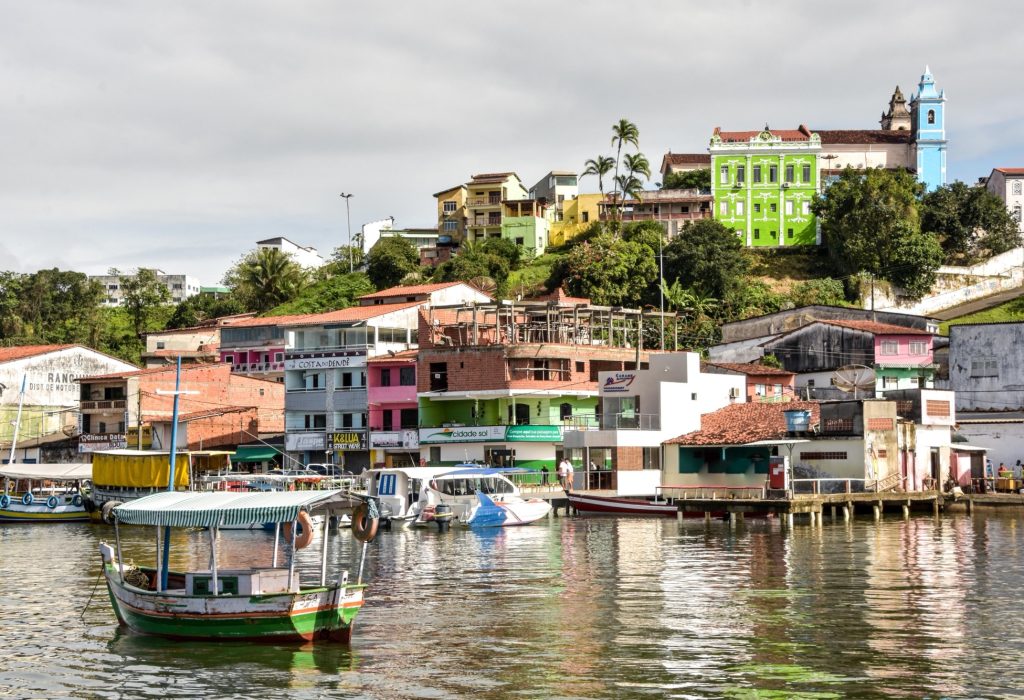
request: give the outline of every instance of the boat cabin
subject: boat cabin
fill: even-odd
[[[396,520],[416,519],[425,506],[450,505],[455,518],[465,518],[473,507],[478,504],[476,493],[480,492],[490,496],[519,496],[519,488],[503,474],[525,471],[482,467],[470,464],[451,467],[421,467],[376,469],[368,471],[367,495],[377,498],[381,504],[382,516]]]

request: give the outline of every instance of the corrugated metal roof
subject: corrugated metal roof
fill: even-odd
[[[115,508],[114,513],[119,522],[127,524],[178,527],[206,527],[266,523],[293,522],[300,511],[316,503],[327,500],[341,493],[340,490],[286,492],[250,493],[216,492],[212,493],[180,492],[162,492],[135,500]]]

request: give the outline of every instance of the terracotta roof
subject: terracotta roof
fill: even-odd
[[[460,184],[433,194],[434,197],[438,197],[441,195],[460,189],[463,189],[467,186],[464,184]]]
[[[630,205],[658,203],[695,203],[710,202],[713,198],[710,193],[703,193],[698,189],[663,189],[661,190],[650,190],[642,192],[641,199],[627,198],[622,199],[622,205]],[[615,204],[615,195],[609,193],[601,204]]]
[[[766,403],[752,402],[730,405],[712,413],[701,416],[701,429],[666,441],[666,444],[675,444],[696,446],[727,445],[742,445],[763,440],[781,439],[787,435],[786,421],[783,411],[804,409],[811,411],[811,426],[819,422],[819,406],[817,402]]]
[[[1024,168],[994,168],[994,170],[1000,172],[1004,174],[1017,175],[1024,175]]]
[[[710,165],[711,157],[709,153],[701,153],[675,154],[670,152],[664,155],[660,171],[664,173],[669,165]]]
[[[4,362],[11,361],[62,350],[74,347],[76,345],[68,344],[52,344],[50,345],[35,345],[19,346],[0,348],[0,362]]]
[[[358,297],[359,300],[368,299],[425,294],[431,293],[435,291],[452,287],[464,283],[460,282],[444,282],[442,283],[436,283],[405,286],[396,286]]]
[[[741,373],[747,375],[795,376],[795,373],[779,368],[771,367],[754,363],[713,362],[707,361],[702,364]]]
[[[89,383],[97,380],[120,379],[137,376],[164,373],[176,373],[176,364],[166,364],[168,365],[123,372],[77,378],[75,381]],[[216,369],[230,375],[231,366],[226,363],[201,363],[193,364],[182,364],[181,370],[183,374],[191,371]]]
[[[714,134],[719,136],[725,142],[746,142],[756,137],[765,131],[764,129],[753,131],[733,131],[731,132],[721,131],[720,127],[715,127]],[[803,124],[798,129],[792,130],[767,129],[772,135],[780,138],[784,141],[805,141],[809,140],[811,133]]]
[[[164,357],[173,358],[179,356],[192,358],[208,356],[215,357],[219,357],[218,348],[219,347],[215,346],[211,348],[195,350],[158,349],[141,353],[143,357]]]
[[[485,184],[502,182],[510,176],[514,176],[519,179],[517,174],[513,172],[500,172],[496,173],[485,173],[472,175],[470,184],[477,183]]]
[[[866,332],[878,335],[934,335],[930,332],[922,329],[909,328],[897,325],[869,321],[847,320],[823,320],[818,322],[827,324]]]
[[[416,361],[419,352],[416,348],[395,353],[394,355],[386,354],[376,356],[367,360],[368,363],[382,363],[394,361]]]
[[[813,132],[818,134],[823,144],[863,144],[910,143],[913,139],[912,132],[905,130],[901,131],[885,130],[821,130]]]
[[[251,319],[257,315],[253,312],[231,315],[218,317],[202,322],[195,326],[145,332],[144,336],[175,334],[196,331],[209,331],[218,330],[225,326],[237,325],[241,321]]]
[[[313,325],[323,323],[329,323],[364,320],[419,304],[424,302],[408,302],[399,304],[386,304],[366,306],[355,306],[344,309],[314,314],[307,314],[258,317],[244,320],[231,325],[235,327],[283,326],[304,325]]]

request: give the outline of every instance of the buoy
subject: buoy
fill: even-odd
[[[122,504],[120,501],[106,501],[101,508],[101,519],[108,524],[113,524],[113,509]]]
[[[378,525],[378,518],[369,518],[369,506],[364,502],[356,506],[352,512],[352,522],[351,527],[353,535],[357,540],[364,543],[372,541],[377,533]]]
[[[81,494],[75,494],[72,498],[72,505],[76,507],[81,507],[83,504],[83,500]]]
[[[305,548],[312,542],[313,534],[313,526],[312,521],[309,515],[306,511],[300,511],[297,517],[299,528],[298,532],[296,533],[294,546],[296,550]],[[286,542],[290,542],[292,538],[292,523],[287,522],[282,525],[282,534]]]
[[[0,495],[0,508],[6,509],[10,504],[10,497],[6,494],[2,494],[4,495]]]

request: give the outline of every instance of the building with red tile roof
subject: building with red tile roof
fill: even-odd
[[[715,362],[709,361],[704,363],[705,371],[712,373],[720,371],[745,375],[746,383],[746,400],[753,402],[775,401],[779,402],[792,400],[795,395],[795,373],[784,369],[753,363]]]
[[[474,301],[493,301],[492,297],[466,282],[443,282],[437,283],[403,286],[396,286],[359,297],[358,301],[361,306],[416,302],[425,302],[436,305],[441,305]]]
[[[1002,201],[1012,217],[1017,223],[1019,231],[1024,235],[1024,168],[1016,167],[998,167],[993,169],[989,176],[985,180],[986,189]]]

